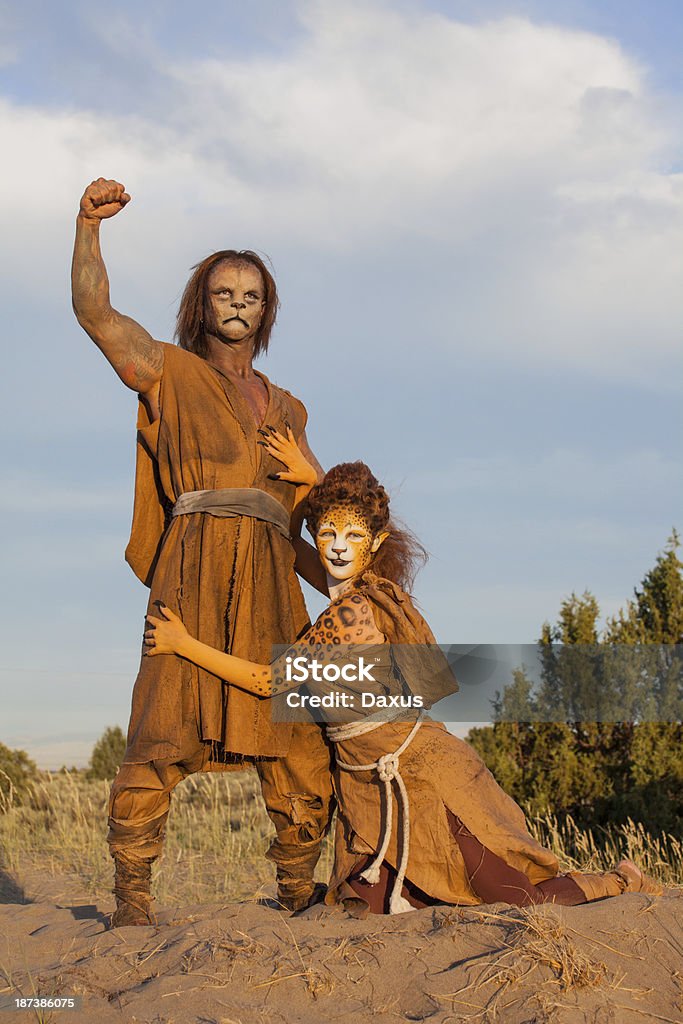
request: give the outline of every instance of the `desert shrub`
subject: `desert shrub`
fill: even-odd
[[[25,799],[31,783],[37,779],[39,775],[37,767],[25,751],[11,749],[0,742],[0,814],[13,804],[19,804]]]
[[[683,639],[683,564],[678,557],[679,540],[675,531],[629,603],[599,631],[599,605],[592,594],[572,595],[562,603],[556,625],[544,624],[539,644],[542,663],[542,682],[537,692],[521,668],[493,706],[494,725],[471,730],[468,737],[502,787],[533,814],[569,815],[579,827],[639,823],[650,832],[683,833],[683,726],[680,719],[681,687],[681,646]],[[629,708],[638,708],[639,678],[625,661],[612,677],[615,692],[599,691],[604,721],[586,721],[581,710],[595,705],[595,678],[589,671],[581,675],[581,650],[573,644],[608,652],[640,645],[644,660],[653,659],[658,668],[652,675],[661,722],[632,712],[630,721],[615,720]]]
[[[110,780],[114,778],[123,759],[126,747],[126,739],[120,726],[108,727],[94,746],[87,771],[87,777],[91,779]]]

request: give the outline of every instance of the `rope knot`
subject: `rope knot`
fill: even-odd
[[[379,779],[383,782],[390,782],[397,776],[399,768],[399,757],[394,752],[383,755],[378,758],[377,765]]]
[[[382,755],[373,763],[351,765],[337,758],[337,768],[352,772],[378,770],[379,779],[384,785],[382,791],[386,801],[383,836],[373,862],[360,875],[371,885],[376,885],[380,880],[380,870],[391,841],[393,818],[392,781],[396,781],[399,812],[402,818],[400,832],[402,847],[399,865],[390,900],[390,914],[398,914],[412,909],[411,903],[402,896],[402,892],[409,861],[410,817],[408,792],[399,770],[399,758],[411,744],[423,720],[424,713],[420,713],[408,735],[396,751]],[[379,728],[384,723],[371,721],[350,723],[345,725],[327,726],[327,733],[332,742],[339,743],[347,741]]]

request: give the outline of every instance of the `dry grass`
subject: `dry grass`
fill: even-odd
[[[24,956],[25,967],[23,972],[13,972],[10,963],[8,949],[6,961],[0,959],[0,995],[8,995],[14,997],[37,997],[42,994],[42,987],[33,975]],[[38,1007],[33,1007],[22,1012],[35,1019],[38,1024],[54,1024],[55,1018],[54,1013],[50,1010]]]
[[[557,979],[562,989],[594,987],[602,982],[607,975],[607,965],[600,960],[593,959],[579,948],[556,914],[539,912],[532,908],[524,913],[522,924],[513,937],[513,951],[518,963],[522,965],[527,964],[529,968],[544,967],[549,969]]]
[[[174,792],[163,858],[155,864],[154,890],[159,905],[257,898],[274,880],[274,865],[263,857],[275,833],[266,812],[255,771],[189,776]],[[46,774],[33,785],[28,799],[18,806],[9,798],[0,803],[0,867],[14,873],[34,866],[56,875],[71,874],[82,880],[85,892],[98,898],[110,894],[114,870],[106,842],[106,822],[109,782],[87,780],[81,772]],[[332,854],[330,841],[326,842],[317,873],[321,879],[329,876]]]
[[[563,870],[573,870],[586,872],[608,870],[624,857],[632,859],[645,872],[665,885],[683,885],[683,842],[673,834],[661,833],[657,835],[650,835],[641,824],[628,820],[626,824],[613,826],[609,828],[579,829],[569,814],[561,822],[553,813],[528,819],[530,832],[541,844],[552,849],[559,859]]]
[[[265,809],[255,771],[190,776],[175,790],[164,855],[156,866],[155,891],[159,906],[255,898],[273,885],[274,867],[264,856],[274,833]],[[98,898],[110,894],[113,870],[106,844],[106,811],[109,783],[87,780],[80,772],[43,775],[22,805],[0,795],[0,867],[14,873],[33,867],[59,875],[72,874],[82,881],[85,892]],[[610,829],[579,831],[570,817],[561,823],[552,814],[530,820],[530,829],[537,839],[555,852],[566,870],[605,870],[627,855],[665,885],[683,884],[683,844],[673,835],[649,836],[640,825],[632,823]],[[332,848],[328,839],[318,869],[318,878],[327,879],[331,868]]]
[[[557,1001],[557,996],[579,990],[605,988],[611,992],[611,1000],[618,994],[643,998],[650,996],[653,988],[629,988],[623,984],[626,974],[621,962],[625,958],[646,962],[647,958],[637,953],[613,946],[593,936],[589,936],[566,924],[553,906],[546,905],[513,910],[508,913],[471,907],[463,910],[458,922],[453,919],[443,921],[442,926],[458,926],[478,922],[496,925],[504,931],[499,948],[489,954],[474,957],[465,965],[471,980],[454,992],[431,993],[435,998],[449,999],[462,1016],[453,1019],[482,1023],[507,1019],[505,1011],[515,1004],[536,1005],[542,1015],[532,1017],[537,1021],[555,1019],[551,1012],[556,1008],[571,1008]],[[612,954],[610,968],[604,959],[606,952]],[[622,1008],[638,1013],[643,1012],[628,1005]]]

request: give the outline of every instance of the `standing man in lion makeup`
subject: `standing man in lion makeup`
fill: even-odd
[[[291,433],[311,460],[304,429],[308,414],[300,401],[253,369],[252,360],[267,349],[278,303],[274,280],[261,259],[251,251],[219,250],[197,265],[185,289],[177,318],[177,346],[155,340],[142,326],[113,309],[99,239],[101,222],[119,213],[131,199],[120,182],[99,178],[85,189],[78,215],[72,274],[73,307],[78,320],[123,382],[139,396],[136,478],[132,531],[125,557],[136,574],[150,589],[148,612],[171,598],[186,624],[204,643],[254,661],[270,661],[273,644],[289,643],[303,632],[309,621],[294,566],[295,556],[289,537],[290,514],[295,503],[295,487],[260,441],[264,426]],[[150,864],[160,854],[173,786],[190,773],[256,765],[269,815],[278,831],[268,855],[277,864],[278,900],[292,911],[307,905],[313,893],[313,873],[331,814],[330,754],[321,730],[314,722],[273,724],[265,703],[178,657],[143,658],[133,693],[127,750],[111,791],[108,841],[115,863],[116,908],[111,926],[151,923]]]

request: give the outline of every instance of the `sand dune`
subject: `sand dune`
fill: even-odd
[[[112,902],[88,903],[79,894],[76,879],[34,875],[21,881],[5,874],[0,889],[0,998],[18,994],[81,995],[82,1009],[46,1012],[45,1022],[133,1022],[148,1024],[315,1024],[328,1021],[422,1021],[443,1024],[468,1021],[514,1024],[632,1024],[683,1021],[680,986],[683,969],[682,893],[676,889],[656,898],[636,893],[578,908],[540,907],[526,912],[500,905],[475,908],[440,907],[393,917],[355,918],[343,911],[318,906],[292,916],[258,903],[223,903],[158,910],[158,927],[105,930]],[[11,1011],[3,1020],[42,1020],[31,1011]]]

